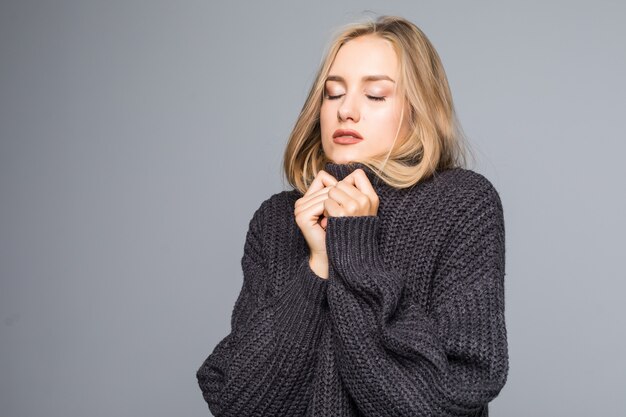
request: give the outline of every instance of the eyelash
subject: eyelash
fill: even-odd
[[[385,97],[378,97],[367,95],[366,96],[370,99],[376,101],[385,101]],[[333,100],[338,98],[342,96],[341,95],[333,96],[326,94],[326,98],[330,100]]]

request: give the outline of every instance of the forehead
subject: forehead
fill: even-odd
[[[384,74],[396,80],[398,69],[398,61],[396,53],[391,43],[387,40],[374,35],[365,35],[351,40],[345,43],[339,50],[330,68],[329,75],[338,75],[343,77],[349,81],[359,79],[363,76],[373,74]]]

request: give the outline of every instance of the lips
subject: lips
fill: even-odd
[[[350,136],[354,138],[360,139],[364,139],[362,137],[357,131],[348,129],[339,129],[334,132],[333,137],[333,138]]]

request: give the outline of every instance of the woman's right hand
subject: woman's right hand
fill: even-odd
[[[311,259],[322,260],[327,260],[325,234],[326,236],[325,227],[327,223],[327,217],[319,219],[326,214],[324,208],[324,203],[328,198],[328,190],[337,184],[337,180],[327,172],[320,170],[304,195],[300,199],[296,200],[294,210],[295,220],[303,235],[309,247]]]

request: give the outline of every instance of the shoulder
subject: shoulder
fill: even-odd
[[[264,252],[267,246],[278,240],[273,237],[285,230],[289,223],[289,215],[293,216],[293,209],[288,209],[289,203],[291,196],[289,191],[282,191],[271,195],[260,202],[258,206],[254,211],[248,223],[248,228],[246,234],[245,252],[250,253],[257,253]]]
[[[454,168],[435,173],[429,181],[437,191],[437,195],[446,203],[460,209],[464,208],[468,209],[484,207],[490,207],[502,211],[502,202],[499,193],[493,183],[486,177],[482,174],[470,169],[462,168]]]
[[[286,208],[290,208],[293,209],[293,205],[298,198],[302,196],[293,190],[286,190],[275,193],[271,195],[261,202],[254,215],[268,216],[283,213]]]
[[[494,250],[504,253],[504,242],[505,222],[501,199],[493,183],[485,176],[470,169],[460,168],[454,168],[437,173],[432,180],[432,188],[437,192],[428,192],[430,196],[436,195],[437,202],[430,207],[436,207],[436,212],[432,217],[442,235],[440,242],[444,251],[440,259],[445,259],[453,253],[470,253],[487,243],[496,245]]]
[[[504,219],[503,206],[499,193],[494,185],[486,176],[470,169],[462,168],[453,168],[436,173],[423,184],[423,190],[417,198],[429,200],[428,208],[435,211],[432,220],[438,223],[441,230],[453,235],[465,230],[484,230],[490,227],[504,228]]]
[[[291,190],[286,190],[275,193],[261,201],[257,209],[255,210],[250,222],[250,227],[260,228],[267,223],[271,224],[277,227],[281,226],[283,222],[291,220],[288,218],[293,215],[295,200],[301,196],[297,191]]]

